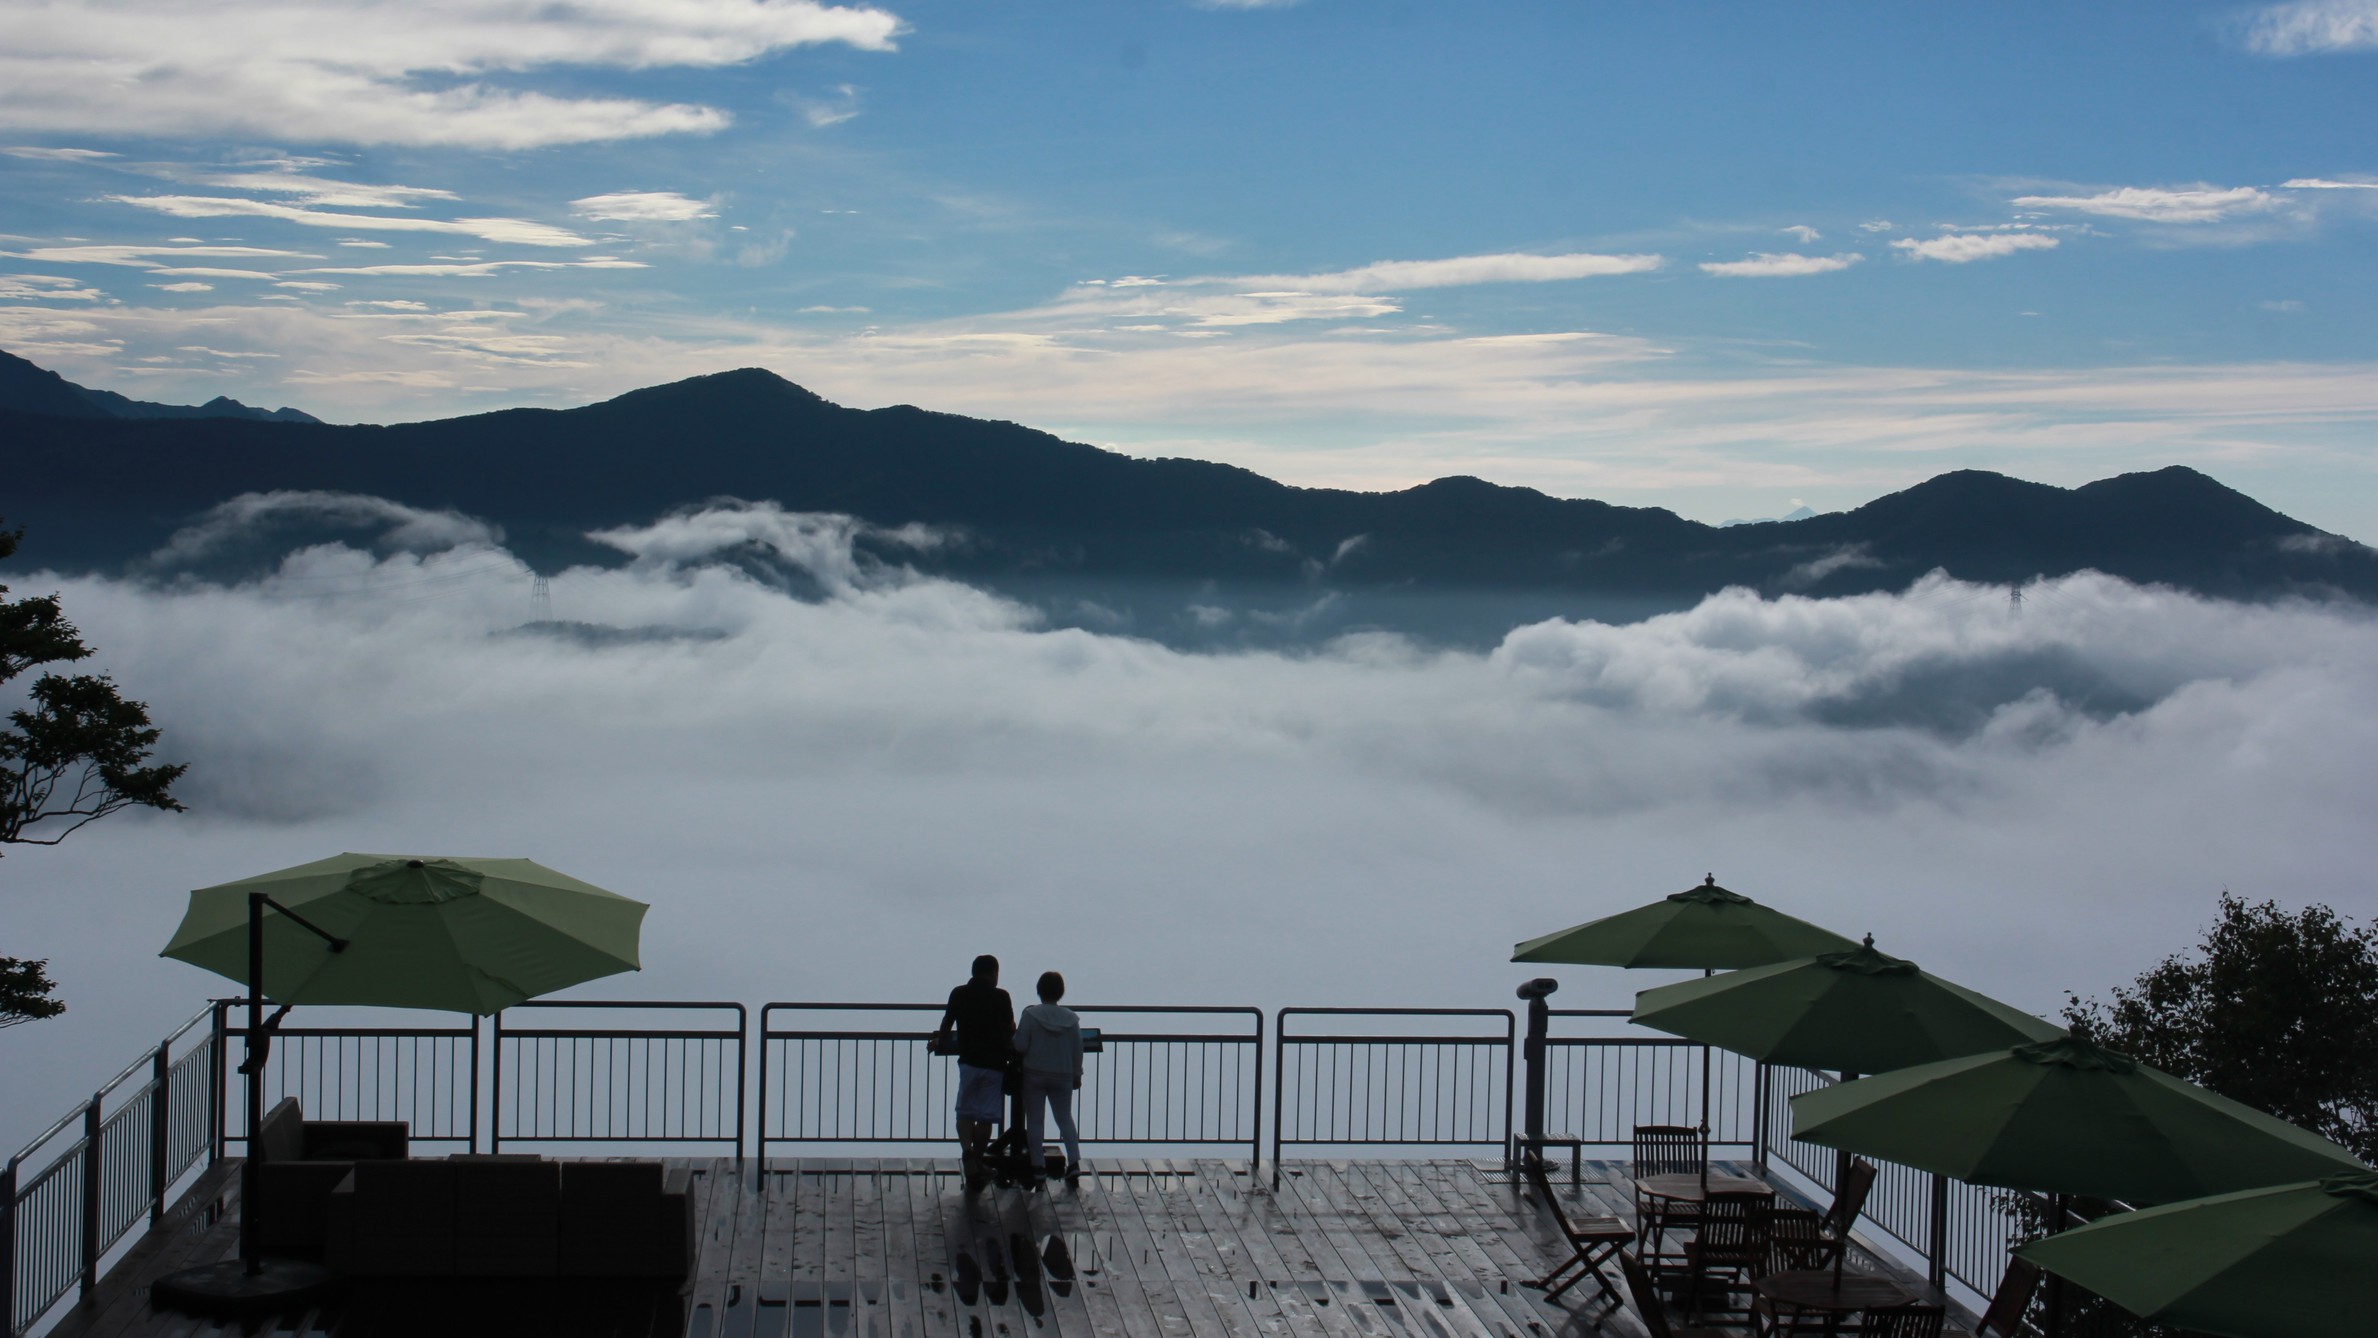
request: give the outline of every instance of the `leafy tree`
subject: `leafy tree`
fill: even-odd
[[[2065,1020],[2108,1047],[2336,1141],[2367,1162],[2378,1152],[2378,927],[2355,928],[2324,905],[2289,913],[2270,901],[2251,903],[2224,891],[2217,920],[2194,949],[2171,957],[2102,1000],[2069,999]],[[2076,1338],[2176,1338],[2180,1331],[2146,1323],[2083,1289],[2066,1284],[2063,1332]],[[1998,1202],[2011,1221],[2011,1244],[2045,1234],[2048,1212],[2038,1196],[2005,1195]],[[2121,1210],[2118,1204],[2078,1197],[2069,1207],[2084,1220]],[[2034,1325],[2045,1320],[2045,1294],[2034,1306]]]
[[[93,654],[52,595],[0,600],[0,688],[32,670],[41,669],[0,734],[0,844],[56,844],[92,821],[131,806],[179,811],[184,807],[170,792],[187,765],[149,763],[149,755],[159,736],[141,702],[125,700],[107,676],[57,674],[44,667],[82,660]],[[50,995],[56,984],[46,975],[46,961],[0,957],[0,1027],[58,1014],[65,1006]],[[0,530],[0,560],[14,554],[23,532]]]
[[[2292,914],[2267,901],[2251,904],[2224,891],[2218,920],[2193,952],[2171,957],[2104,1001],[2072,1000],[2067,1017],[2091,1027],[2103,1044],[2333,1140],[2367,1161],[2378,1158],[2378,927],[2354,927],[2326,906],[2314,905]]]

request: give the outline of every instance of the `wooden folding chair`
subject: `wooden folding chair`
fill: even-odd
[[[1668,1174],[1699,1174],[1707,1170],[1707,1146],[1697,1126],[1639,1125],[1633,1127],[1630,1175],[1636,1182],[1648,1176]],[[1645,1241],[1649,1267],[1658,1268],[1670,1260],[1664,1245],[1667,1230],[1692,1231],[1700,1216],[1700,1205],[1646,1195],[1638,1188],[1633,1191],[1638,1225]]]
[[[1704,1294],[1714,1283],[1727,1292],[1745,1286],[1767,1268],[1769,1248],[1769,1220],[1774,1201],[1773,1192],[1714,1193],[1704,1202],[1695,1238],[1685,1246],[1688,1316],[1697,1323],[1705,1316]]]
[[[1847,1242],[1878,1175],[1875,1164],[1861,1157],[1850,1161],[1846,1177],[1822,1220],[1826,1234],[1837,1241]]]
[[[2042,1277],[2041,1267],[2027,1260],[2016,1258],[2010,1260],[1988,1307],[1974,1332],[1975,1338],[2018,1338],[2022,1331],[2024,1317]]]
[[[1880,1309],[1870,1309],[1861,1312],[1859,1331],[1862,1338],[1944,1338],[1946,1308],[1937,1304],[1912,1304]]]
[[[1824,1232],[1824,1216],[1812,1209],[1778,1206],[1768,1213],[1768,1255],[1760,1276],[1788,1272],[1828,1270],[1832,1267],[1843,1246]],[[1803,1313],[1754,1293],[1751,1305],[1752,1332],[1763,1335],[1798,1333],[1803,1326]],[[1817,1327],[1823,1327],[1823,1317],[1817,1317]]]
[[[1725,1330],[1710,1328],[1676,1328],[1671,1326],[1657,1285],[1644,1265],[1635,1257],[1621,1250],[1617,1256],[1636,1309],[1649,1338],[1736,1338]]]
[[[1541,1157],[1530,1151],[1522,1156],[1522,1170],[1553,1217],[1572,1255],[1542,1278],[1522,1285],[1545,1290],[1545,1300],[1554,1300],[1589,1275],[1597,1282],[1601,1294],[1615,1307],[1622,1299],[1601,1267],[1635,1239],[1635,1233],[1617,1216],[1599,1216],[1571,1219],[1554,1192]]]

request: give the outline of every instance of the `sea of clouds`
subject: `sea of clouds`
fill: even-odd
[[[190,889],[343,851],[524,855],[650,903],[642,973],[580,988],[578,997],[933,1000],[988,949],[1018,978],[1060,967],[1080,1002],[1501,1006],[1532,969],[1507,962],[1513,942],[1717,880],[2038,1013],[2107,989],[2196,940],[2222,890],[2371,916],[2369,804],[2378,780],[2378,620],[2358,609],[2227,604],[2085,574],[2009,592],[1932,577],[1899,594],[1824,601],[1727,591],[1687,611],[1625,626],[1555,621],[1516,629],[1490,653],[1443,650],[1376,633],[1281,652],[1210,654],[1042,623],[1027,607],[854,553],[854,521],[723,506],[601,536],[633,561],[554,577],[546,621],[525,568],[486,529],[348,504],[382,531],[376,541],[306,547],[246,584],[7,573],[17,595],[57,590],[109,673],[165,728],[162,755],[190,763],[184,816],[115,816],[55,848],[11,848],[0,862],[0,953],[49,958],[70,1013],[0,1033],[0,1133],[13,1147],[229,983],[159,957]],[[1564,967],[1560,1005],[1616,1005],[1667,975]]]

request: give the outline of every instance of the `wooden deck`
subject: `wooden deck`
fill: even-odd
[[[1464,1161],[1293,1161],[1274,1191],[1268,1166],[1252,1177],[1243,1160],[1101,1161],[1076,1190],[963,1192],[954,1159],[809,1160],[692,1160],[703,1240],[696,1276],[682,1294],[662,1296],[571,1284],[403,1285],[359,1290],[320,1310],[238,1325],[157,1312],[147,1304],[148,1281],[166,1271],[236,1253],[236,1161],[214,1169],[54,1332],[64,1338],[197,1338],[222,1334],[375,1336],[384,1334],[685,1335],[689,1338],[1018,1338],[1065,1335],[1207,1338],[1311,1334],[1353,1338],[1544,1338],[1588,1334],[1643,1338],[1633,1313],[1601,1303],[1589,1280],[1552,1305],[1521,1284],[1565,1257],[1544,1210],[1499,1167]],[[1610,1166],[1589,1164],[1582,1187],[1553,1176],[1573,1215],[1629,1214],[1629,1195],[1610,1184]]]

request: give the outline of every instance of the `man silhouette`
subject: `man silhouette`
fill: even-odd
[[[953,989],[931,1042],[934,1052],[949,1053],[953,1029],[959,1076],[955,1107],[968,1191],[978,1189],[990,1174],[985,1155],[1001,1117],[1005,1071],[1015,1062],[1011,1046],[1015,1031],[1015,1015],[1009,994],[998,986],[999,963],[996,957],[987,953],[974,959],[971,979]]]

